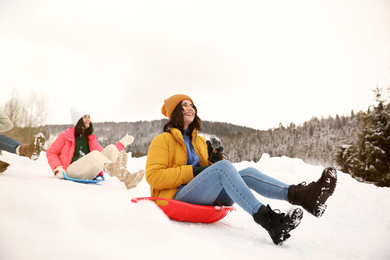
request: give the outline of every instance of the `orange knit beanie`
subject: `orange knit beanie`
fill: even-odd
[[[188,96],[183,94],[176,94],[164,100],[164,103],[161,109],[162,114],[170,119],[171,119],[171,116],[174,110],[179,103],[184,100],[188,100],[194,103],[192,99]]]

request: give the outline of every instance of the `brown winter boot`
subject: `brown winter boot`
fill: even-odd
[[[127,189],[130,189],[137,186],[137,185],[143,178],[145,174],[144,170],[140,170],[133,174],[130,174],[130,171],[129,174],[124,178],[123,182],[125,183]]]
[[[125,151],[121,151],[118,156],[118,157],[114,164],[110,162],[105,164],[104,169],[104,171],[114,178],[114,176],[116,177],[121,181],[123,181],[129,171],[126,168],[127,163],[128,159],[127,153]]]
[[[39,133],[39,134],[35,136],[35,140],[32,143],[28,144],[24,144],[20,145],[19,150],[19,155],[22,156],[30,158],[32,160],[37,160],[39,157],[41,151],[45,142],[45,138],[43,134],[41,133]]]
[[[105,164],[104,169],[104,171],[110,175],[111,176],[116,177],[122,182],[125,184],[127,189],[130,189],[134,187],[143,179],[144,175],[144,170],[140,170],[137,172],[133,174],[130,173],[126,167],[128,159],[128,155],[127,155],[126,151],[121,151],[118,156],[117,160],[113,163],[109,162]]]
[[[288,190],[288,201],[292,204],[301,206],[310,213],[317,217],[321,217],[326,209],[327,206],[325,204],[326,200],[332,195],[335,189],[337,181],[337,170],[332,167],[328,167],[323,170],[320,179],[307,185],[305,182],[297,185],[291,185]]]
[[[7,168],[9,165],[8,163],[1,161],[0,162],[0,173],[1,173],[5,172]]]

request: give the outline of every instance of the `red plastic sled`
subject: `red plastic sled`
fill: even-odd
[[[134,198],[130,201],[136,203],[142,200],[149,200],[153,201],[160,200],[167,201],[168,204],[159,208],[171,219],[178,221],[184,221],[194,223],[198,222],[203,223],[213,223],[220,220],[226,216],[230,211],[237,210],[231,206],[206,206],[187,203],[176,200],[163,198],[151,197],[142,197],[138,198]]]

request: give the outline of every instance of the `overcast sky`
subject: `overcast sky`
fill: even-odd
[[[0,0],[0,105],[9,99],[13,88],[27,94],[32,90],[47,98],[50,114],[47,123],[70,123],[70,107],[75,106],[89,109],[93,122],[150,120],[163,118],[160,110],[164,99],[174,94],[181,93],[191,96],[203,120],[226,122],[261,129],[267,129],[292,122],[299,124],[316,116],[349,115],[351,111],[366,110],[373,102],[373,90],[377,84],[389,87],[390,63],[390,0],[310,0],[252,1],[242,0],[230,1],[144,0],[140,1],[126,0]]]

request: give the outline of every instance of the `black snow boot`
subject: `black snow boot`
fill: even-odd
[[[300,223],[303,216],[303,212],[302,209],[298,208],[290,210],[287,214],[282,213],[278,213],[272,210],[269,205],[266,206],[262,205],[258,211],[253,216],[255,222],[260,225],[267,230],[273,241],[277,245],[281,245],[285,241],[291,236],[289,232],[297,227]]]
[[[296,185],[291,185],[288,190],[288,201],[292,204],[301,206],[310,213],[317,217],[321,217],[326,209],[327,206],[325,204],[326,200],[332,195],[335,189],[337,181],[337,170],[332,167],[328,167],[323,170],[321,177],[315,182],[311,182],[310,184],[303,183]]]

